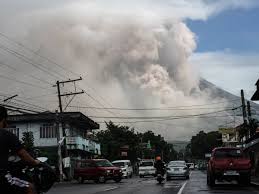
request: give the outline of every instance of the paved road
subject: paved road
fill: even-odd
[[[223,193],[230,194],[259,194],[255,187],[242,187],[235,184],[235,183],[231,184],[227,183],[223,184],[219,184],[213,189],[208,188],[206,184],[206,174],[199,171],[193,171],[191,175],[190,180],[174,180],[166,182],[159,186],[154,178],[147,178],[141,179],[136,177],[131,179],[125,179],[120,184],[112,182],[114,181],[109,181],[105,184],[96,184],[92,182],[87,182],[83,184],[72,183],[56,185],[48,194],[109,194],[190,194],[188,193],[201,194]]]

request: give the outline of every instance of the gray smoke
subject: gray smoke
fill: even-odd
[[[17,18],[11,24],[6,26],[6,31],[13,33],[10,35],[41,54],[50,58],[67,68],[79,73],[85,78],[80,87],[87,88],[86,92],[91,93],[95,98],[99,99],[88,86],[96,89],[103,98],[115,107],[162,107],[185,106],[196,104],[206,104],[225,100],[216,96],[212,96],[209,90],[201,91],[199,87],[199,75],[188,61],[188,59],[194,51],[196,47],[195,35],[190,30],[178,15],[173,14],[170,18],[149,12],[126,12],[100,7],[98,3],[82,3],[54,9],[47,9],[37,12],[30,12],[23,15],[17,22]],[[141,130],[153,130],[157,133],[161,133],[167,139],[187,138],[199,129],[216,129],[219,123],[225,122],[225,118],[203,120],[197,119],[168,121],[164,122],[131,124]],[[115,115],[140,116],[155,116],[176,115],[197,114],[214,111],[212,110],[196,110],[180,111],[175,110],[146,112],[133,111],[129,112],[116,112]],[[92,99],[79,96],[73,105],[86,106]],[[26,71],[42,78],[49,78],[54,83],[55,79],[29,68]],[[91,110],[84,110],[87,115],[111,115],[103,111],[95,112]],[[52,64],[49,69],[58,71],[71,78],[71,74],[62,71]],[[56,109],[56,104],[43,102],[52,110]],[[222,104],[222,110],[228,104]],[[40,60],[33,55],[33,60]],[[97,106],[93,100],[92,105]]]

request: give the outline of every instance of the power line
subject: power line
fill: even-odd
[[[65,71],[67,71],[79,77],[80,77],[80,75],[67,68],[66,68],[61,65],[57,63],[53,60],[45,56],[41,55],[37,52],[32,49],[31,49],[20,42],[19,42],[15,40],[14,40],[8,36],[1,32],[0,31],[0,35],[11,42],[12,42],[17,45],[27,50],[28,51],[29,51],[39,57],[57,66]]]
[[[48,111],[48,110],[44,108],[37,105],[36,105],[26,102],[23,101],[18,99],[13,99],[11,100],[16,102],[11,102],[7,104],[12,104],[15,106],[26,108],[32,109],[36,109],[42,111]],[[0,96],[4,97],[8,97],[8,95],[4,95],[0,94]],[[24,104],[15,103],[18,102],[20,102]],[[6,104],[8,103],[4,103]]]
[[[8,76],[2,75],[0,73],[0,77],[4,79],[5,79],[19,83],[30,86],[37,88],[40,88],[46,90],[50,90],[48,89],[38,85],[23,81],[17,80],[16,78],[12,78]]]
[[[51,85],[51,83],[45,80],[39,78],[35,76],[28,74],[25,73],[26,75],[27,76],[39,81],[40,81],[49,85]],[[16,68],[14,68],[10,65],[0,61],[0,65],[4,66],[14,71],[19,72]]]
[[[201,106],[206,106],[218,104],[227,103],[236,101],[240,101],[236,99],[237,100],[233,100],[221,102],[217,102],[208,104],[190,105],[183,106],[165,107],[161,107],[143,108],[132,108],[114,107],[104,107],[86,106],[81,106],[77,108],[88,109],[95,109],[112,110],[127,110],[131,111],[132,110],[137,111],[141,111],[158,110],[186,110],[203,109],[214,109],[223,108],[221,107],[203,107]],[[191,107],[201,107],[199,108],[189,108]],[[69,106],[72,107],[74,106]]]
[[[56,78],[57,79],[61,78],[59,77],[48,70],[45,69],[46,67],[40,63],[35,63],[35,61],[33,61],[28,57],[18,52],[13,50],[6,47],[1,44],[0,45],[0,49],[1,49],[13,55],[23,61],[27,63],[28,64],[29,64],[43,72],[44,72],[51,76]],[[63,75],[59,73],[54,71],[55,70],[51,70],[60,76],[63,77]]]
[[[76,108],[86,109],[90,109],[103,110],[115,110],[132,111],[153,111],[170,110],[192,110],[209,109],[221,109],[224,107],[208,107],[192,108],[183,108],[185,107],[181,108],[179,105],[179,108],[168,107],[166,108],[167,107],[159,108],[126,108],[110,107],[112,108],[108,107],[102,107],[104,108],[100,107],[86,106],[81,106]],[[71,106],[68,107],[76,107],[71,105]],[[232,107],[228,107],[226,108],[230,108]]]
[[[152,117],[116,117],[100,116],[88,116],[94,118],[112,119],[164,119],[165,117],[165,119],[169,118],[168,119],[172,118],[175,119],[189,117],[193,117],[206,115],[213,114],[217,113],[230,111],[234,110],[238,108],[239,108],[241,107],[237,107],[232,109],[227,109],[216,111],[204,113],[199,114],[185,115],[172,115],[168,116]]]
[[[124,124],[130,123],[134,124],[135,123],[152,123],[157,122],[170,121],[184,119],[200,119],[215,118],[226,117],[226,115],[221,116],[216,116],[217,115],[213,116],[202,116],[188,117],[190,116],[184,117],[178,117],[170,118],[160,119],[148,120],[144,120],[128,121],[111,121],[114,123],[126,123]],[[95,121],[98,123],[107,123],[104,121]],[[227,115],[228,116],[230,117],[233,116],[235,115]],[[91,117],[90,115],[89,117]]]

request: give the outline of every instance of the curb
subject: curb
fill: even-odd
[[[254,186],[259,187],[259,182],[255,182],[251,181],[251,185]]]

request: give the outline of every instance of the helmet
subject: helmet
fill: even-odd
[[[162,157],[158,156],[156,157],[156,161],[158,161],[162,159],[160,158]]]

